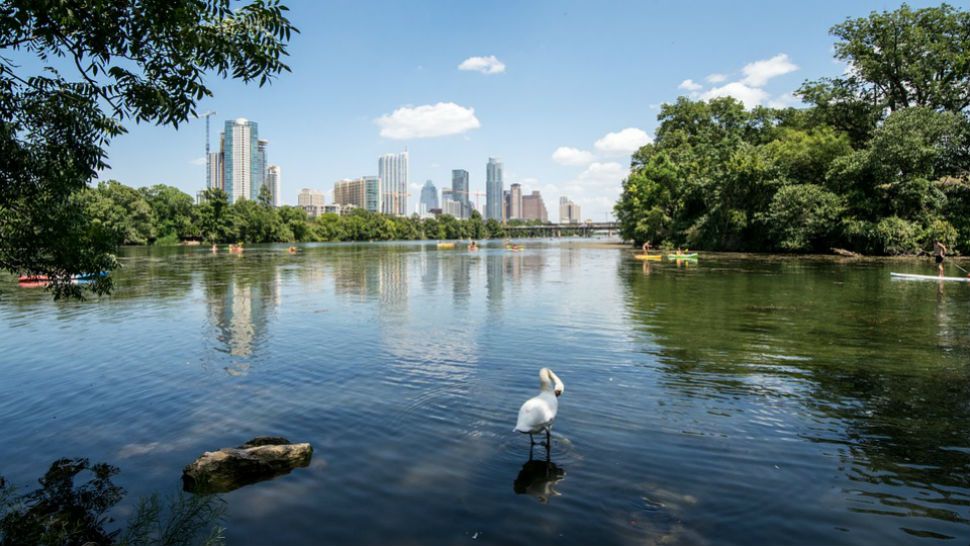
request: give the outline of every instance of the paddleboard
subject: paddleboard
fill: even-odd
[[[937,281],[964,282],[970,282],[970,278],[966,277],[941,277],[934,275],[928,275],[910,274],[891,272],[891,277],[896,279],[905,280]]]
[[[645,260],[658,261],[662,259],[662,255],[653,255],[635,254],[634,257],[637,260]]]

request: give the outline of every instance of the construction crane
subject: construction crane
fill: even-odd
[[[206,124],[205,161],[206,159],[206,189],[212,188],[211,171],[212,173],[210,154],[210,117],[215,115],[216,111],[208,111],[198,116],[205,118]]]

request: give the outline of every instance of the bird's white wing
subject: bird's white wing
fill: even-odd
[[[552,421],[555,417],[555,413],[548,403],[540,397],[535,397],[526,401],[521,407],[519,411],[517,423],[515,430],[523,433],[533,432],[537,432]]]

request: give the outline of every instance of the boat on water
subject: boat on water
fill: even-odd
[[[439,242],[437,244],[437,248],[440,249],[454,249],[456,245],[454,242],[447,243]]]
[[[647,261],[658,261],[662,259],[663,255],[638,254],[635,254],[634,257],[636,260]]]
[[[668,254],[666,259],[673,260],[686,260],[684,259],[694,260],[698,258],[698,253],[685,253],[683,254]]]
[[[24,287],[29,287],[46,286],[51,280],[49,276],[45,275],[20,275],[17,282]],[[87,282],[108,276],[108,272],[102,271],[103,272],[75,274],[71,276],[71,281],[76,283],[79,282]]]
[[[907,274],[905,273],[890,272],[891,278],[901,280],[925,281],[952,282],[970,282],[970,277],[944,277],[933,275]]]

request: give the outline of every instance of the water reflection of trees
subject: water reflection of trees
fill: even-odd
[[[806,408],[818,426],[816,431],[802,436],[805,440],[838,445],[846,475],[859,488],[848,499],[850,510],[966,523],[970,492],[970,330],[964,309],[939,310],[950,300],[910,285],[887,285],[888,270],[880,267],[851,269],[836,264],[803,262],[751,263],[742,262],[707,262],[705,271],[681,272],[660,265],[644,276],[639,263],[620,268],[629,320],[642,330],[644,351],[654,353],[665,372],[660,380],[680,396],[726,399],[739,396],[786,398]],[[904,529],[920,536],[937,536],[933,531]],[[833,421],[841,425],[835,429],[820,424]]]

